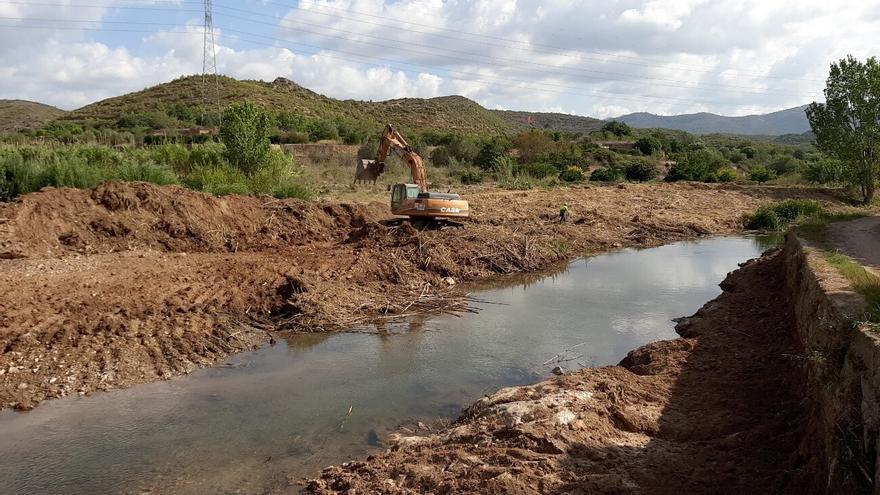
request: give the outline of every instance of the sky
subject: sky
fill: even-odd
[[[271,81],[280,75],[330,97],[369,100],[461,94],[493,109],[550,111],[606,118],[639,111],[670,115],[705,111],[727,115],[765,113],[821,100],[829,64],[849,54],[861,59],[880,54],[880,0],[840,3],[823,0],[780,1],[774,0],[607,0],[603,1],[533,0],[214,0],[212,7],[218,72],[235,78]],[[0,98],[32,100],[70,109],[202,71],[204,32],[203,0],[0,0]]]

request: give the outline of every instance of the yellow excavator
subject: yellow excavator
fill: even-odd
[[[394,184],[391,189],[391,210],[394,215],[405,216],[415,223],[438,227],[445,226],[461,227],[463,225],[449,219],[456,218],[465,218],[469,216],[469,204],[457,194],[449,193],[430,192],[425,165],[422,159],[396,130],[388,123],[382,134],[377,154],[374,160],[360,160],[356,174],[356,180],[374,180],[385,171],[385,161],[391,151],[397,152],[410,169],[413,183]]]

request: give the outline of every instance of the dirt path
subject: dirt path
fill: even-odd
[[[835,248],[850,256],[855,260],[876,272],[880,273],[880,216],[872,216],[849,221],[832,223],[829,228],[829,237]]]
[[[533,271],[575,256],[627,246],[653,246],[687,238],[739,232],[742,216],[764,202],[791,197],[812,197],[836,204],[820,192],[801,189],[748,188],[734,185],[664,184],[589,186],[547,191],[491,191],[470,193],[473,217],[464,230],[418,231],[408,226],[386,228],[387,205],[289,201],[234,196],[217,198],[179,188],[133,183],[107,183],[90,190],[58,189],[28,195],[13,203],[0,203],[0,407],[30,408],[47,398],[121,387],[170,377],[212,364],[230,353],[264,344],[273,330],[328,331],[368,322],[380,315],[384,321],[427,309],[444,309],[443,302],[455,296],[447,280],[467,281],[516,272]],[[571,204],[571,222],[560,226],[555,220],[560,202]]]
[[[782,259],[778,252],[738,270],[723,283],[724,293],[677,327],[683,339],[653,343],[634,351],[618,366],[584,370],[536,385],[504,389],[479,401],[446,431],[425,437],[398,437],[394,448],[364,461],[326,469],[320,478],[307,484],[311,493],[558,493],[667,494],[818,493],[822,481],[809,479],[800,450],[803,419],[801,382],[790,302],[780,295],[785,293]]]

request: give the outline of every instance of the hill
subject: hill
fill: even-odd
[[[273,112],[291,112],[311,118],[346,118],[379,127],[390,121],[403,130],[438,130],[482,134],[496,134],[514,131],[513,126],[496,114],[473,101],[460,96],[450,96],[426,99],[407,98],[376,102],[334,99],[309,90],[285,78],[278,78],[272,82],[244,80],[220,77],[220,92],[223,105],[237,101],[251,101]],[[70,121],[116,123],[121,117],[157,111],[166,115],[199,114],[202,101],[202,76],[189,76],[132,93],[100,101],[71,112],[66,118]]]
[[[576,115],[557,113],[550,113],[515,111],[498,110],[492,110],[512,126],[519,128],[532,128],[575,133],[579,132],[586,133],[601,128],[604,123],[602,120]]]
[[[52,106],[30,101],[22,100],[0,100],[0,132],[14,132],[20,129],[32,129],[41,127],[47,123],[60,117],[66,113],[65,111]]]
[[[612,119],[620,121],[637,128],[664,128],[681,130],[697,134],[721,133],[728,134],[777,136],[788,134],[802,134],[811,130],[804,111],[806,105],[770,113],[735,117],[723,116],[710,113],[701,113],[670,116],[664,116],[641,112],[626,115]]]

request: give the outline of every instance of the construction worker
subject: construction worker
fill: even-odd
[[[567,219],[569,211],[569,208],[567,203],[563,203],[563,204],[560,208],[560,216],[559,221],[560,223],[564,223]]]

